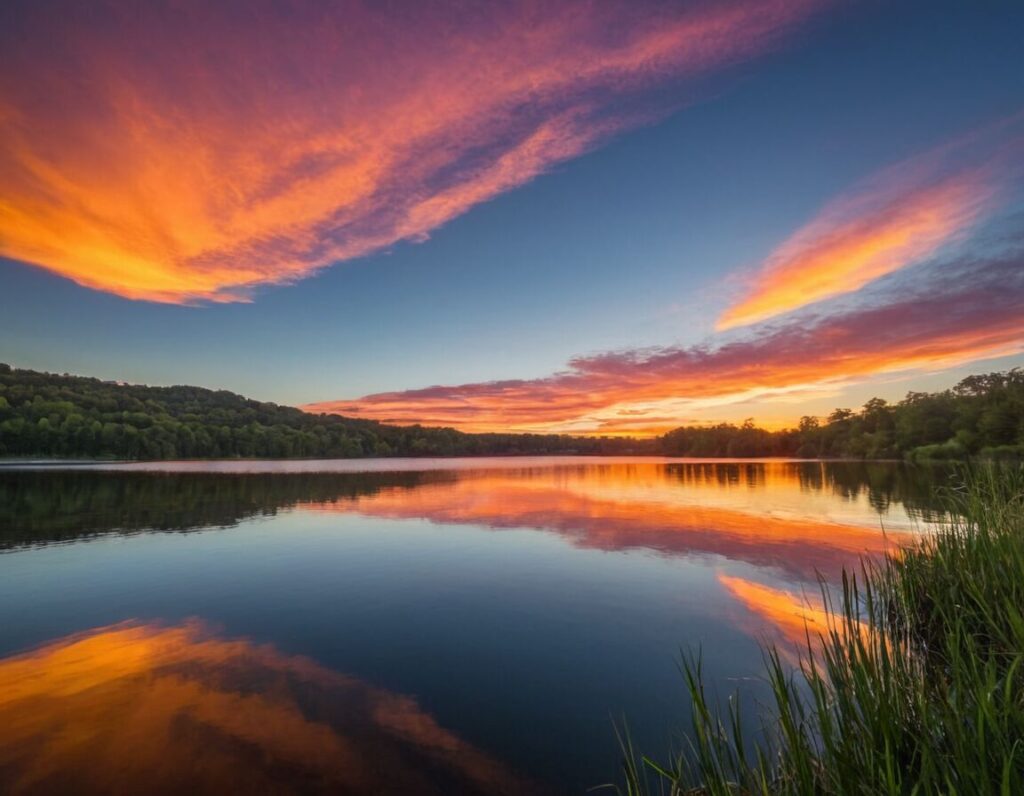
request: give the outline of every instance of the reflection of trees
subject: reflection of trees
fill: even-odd
[[[864,496],[874,509],[883,515],[894,504],[902,504],[911,516],[926,521],[934,521],[940,516],[940,506],[935,494],[935,486],[949,482],[949,468],[904,465],[888,462],[777,462],[730,462],[726,463],[698,462],[672,463],[666,466],[668,478],[688,486],[715,485],[723,487],[731,486],[770,487],[772,480],[798,480],[801,490],[814,493],[828,492],[852,500]]]
[[[743,485],[751,487],[764,486],[766,479],[765,470],[766,464],[762,462],[728,462],[724,463],[704,462],[669,463],[665,468],[668,477],[684,485],[692,486],[709,485],[716,485],[721,487]]]
[[[340,793],[506,794],[538,792],[499,762],[442,727],[413,700],[325,668],[308,659],[282,654],[271,646],[214,636],[196,621],[174,626],[125,623],[63,638],[37,650],[0,661],[0,791],[7,793],[243,794]]]
[[[900,502],[915,516],[926,521],[937,517],[933,486],[943,481],[943,472],[891,464],[798,462],[676,462],[663,465],[626,462],[612,465],[582,464],[551,468],[510,468],[502,470],[354,473],[270,473],[100,472],[84,470],[0,471],[0,548],[74,539],[112,532],[131,533],[146,530],[170,531],[232,526],[247,518],[268,515],[303,504],[352,504],[352,510],[372,512],[361,499],[396,490],[408,493],[405,509],[415,514],[420,487],[462,484],[475,506],[485,496],[494,514],[479,521],[502,526],[519,523],[535,527],[539,520],[523,518],[531,505],[522,494],[508,491],[511,484],[543,486],[550,503],[541,526],[561,527],[571,519],[579,532],[602,531],[593,508],[558,519],[567,504],[557,499],[569,482],[600,487],[641,483],[646,479],[716,493],[736,488],[770,491],[777,486],[813,493],[833,494],[851,500],[864,496],[879,513]],[[663,534],[666,517],[657,517],[643,498],[632,499],[628,490],[616,499],[623,506],[636,501],[628,527]],[[436,514],[443,506],[445,495],[435,496],[439,502],[429,510]]]
[[[936,487],[950,482],[950,471],[944,467],[910,466],[876,462],[808,462],[789,465],[796,468],[802,487],[815,492],[827,490],[846,499],[856,499],[863,495],[881,515],[893,504],[902,504],[910,516],[923,521],[937,521],[941,515],[941,503],[936,494]]]
[[[130,533],[145,530],[169,531],[231,526],[253,516],[269,515],[305,502],[325,502],[350,500],[388,488],[414,488],[420,484],[454,479],[454,474],[441,472],[423,473],[398,472],[358,474],[329,474],[105,473],[86,471],[0,471],[0,547],[74,539],[110,532]]]

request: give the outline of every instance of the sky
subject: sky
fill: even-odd
[[[449,425],[464,429],[651,435],[682,424],[754,419],[769,428],[909,391],[945,389],[967,374],[1024,366],[1024,6],[1018,4],[801,0],[325,3],[293,1],[98,3],[14,0],[0,6],[0,360],[21,367],[151,384],[196,384],[310,409],[393,422]]]

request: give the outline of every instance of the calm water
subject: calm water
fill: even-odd
[[[926,496],[935,474],[892,465],[561,458],[415,461],[170,463],[0,472],[0,792],[167,792],[574,793],[616,778],[618,756],[611,719],[626,716],[639,747],[661,755],[689,720],[678,668],[679,650],[701,648],[713,687],[725,695],[739,686],[746,701],[765,698],[757,641],[801,639],[806,621],[815,622],[816,572],[833,579],[842,567],[921,531],[935,516]]]

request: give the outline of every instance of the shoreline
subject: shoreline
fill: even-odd
[[[457,456],[412,456],[332,458],[316,457],[296,457],[280,458],[258,457],[174,459],[0,459],[0,470],[82,469],[124,469],[139,470],[168,468],[185,470],[205,466],[212,466],[218,470],[223,465],[229,468],[237,466],[289,464],[306,465],[316,463],[324,463],[357,466],[361,463],[391,463],[398,466],[372,469],[406,469],[403,465],[415,463],[447,463],[455,466],[451,468],[433,467],[427,469],[463,469],[476,463],[508,460],[546,462],[574,461],[582,460],[599,463],[626,461],[646,463],[697,463],[720,464],[797,463],[822,463],[907,464],[905,459],[804,458],[800,457],[694,457],[653,454],[516,454]],[[939,464],[948,462],[924,462],[924,464]]]

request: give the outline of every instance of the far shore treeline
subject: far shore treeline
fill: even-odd
[[[912,392],[896,404],[873,398],[859,410],[837,409],[826,418],[803,417],[796,428],[770,432],[752,423],[683,427],[651,439],[502,433],[470,434],[448,428],[402,427],[331,415],[313,415],[294,408],[252,400],[230,392],[189,386],[159,387],[120,384],[84,377],[43,373],[0,364],[0,457],[152,459],[197,458],[530,455],[557,454],[660,455],[706,457],[794,456],[804,458],[832,458],[937,460],[973,457],[1024,458],[1024,372],[1020,369],[967,377],[950,390],[933,393]]]

